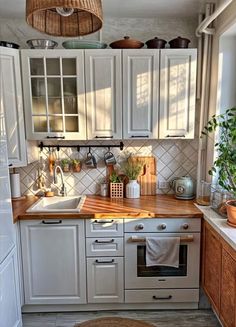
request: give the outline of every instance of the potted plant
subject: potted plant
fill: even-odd
[[[109,177],[110,183],[110,197],[113,198],[123,198],[123,183],[121,178],[116,171],[112,171]]]
[[[71,165],[74,172],[80,172],[81,170],[81,165],[82,167],[81,162],[79,159],[72,159],[71,161]]]
[[[70,160],[65,158],[66,159],[62,159],[61,162],[62,170],[65,172],[69,172],[70,170]]]
[[[227,109],[225,113],[217,116],[213,115],[211,119],[210,119],[202,132],[203,135],[206,135],[219,129],[219,141],[215,144],[215,148],[217,153],[217,157],[215,161],[214,160],[214,165],[209,172],[210,175],[217,174],[218,184],[225,190],[232,194],[233,200],[226,201],[226,207],[228,220],[228,224],[236,227],[236,108],[230,108],[232,109]]]
[[[124,174],[128,177],[129,181],[126,185],[126,197],[129,198],[139,198],[140,196],[140,186],[138,182],[137,183],[137,179],[143,168],[143,164],[138,162],[133,162],[128,160],[123,166],[123,170]]]

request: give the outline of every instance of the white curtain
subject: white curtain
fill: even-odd
[[[201,132],[209,119],[209,105],[210,83],[211,69],[212,47],[212,35],[203,33],[202,34],[198,41],[198,73],[197,96],[197,106],[199,110],[199,137],[201,136]],[[197,190],[199,187],[199,182],[202,180],[210,181],[210,176],[208,175],[206,163],[207,142],[207,138],[199,138],[198,162],[197,181],[198,181]],[[199,19],[199,23],[205,18],[213,13],[214,9],[214,4],[206,4],[205,15],[200,14]]]

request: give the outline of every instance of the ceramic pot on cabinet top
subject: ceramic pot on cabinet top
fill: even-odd
[[[148,40],[145,44],[147,45],[147,48],[154,49],[156,48],[157,49],[165,48],[165,44],[168,42],[164,40],[157,37],[153,38],[155,39]]]
[[[171,181],[170,185],[172,189],[173,189],[175,193],[175,197],[178,199],[192,199],[195,197],[194,190],[194,183],[190,176],[185,176],[177,178],[176,178]]]

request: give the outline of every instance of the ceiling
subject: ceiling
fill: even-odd
[[[216,2],[216,0],[157,0],[103,0],[103,5],[104,17],[128,17],[135,18],[142,17],[142,18],[166,16],[185,17],[196,17],[198,13],[202,11],[206,2]],[[24,18],[25,14],[25,4],[26,0],[0,0],[0,18]]]

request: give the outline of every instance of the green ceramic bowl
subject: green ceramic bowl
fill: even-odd
[[[107,44],[98,41],[80,40],[69,40],[64,42],[63,41],[62,46],[66,49],[103,49],[107,48]]]

